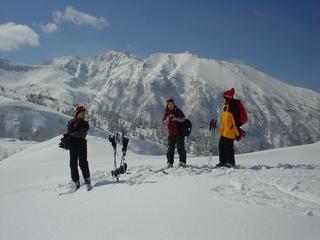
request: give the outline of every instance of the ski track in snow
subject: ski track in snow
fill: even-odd
[[[162,167],[151,165],[140,165],[129,168],[127,174],[121,175],[119,183],[112,177],[109,171],[97,171],[92,174],[92,184],[94,188],[106,186],[110,184],[127,184],[131,186],[145,184],[156,184],[169,178],[176,177],[186,177],[194,178],[195,182],[200,181],[206,181],[207,188],[213,198],[249,204],[271,206],[285,209],[301,213],[310,216],[320,216],[320,166],[316,165],[308,164],[290,165],[292,164],[278,164],[277,166],[257,165],[249,167],[240,167],[228,169],[222,168],[217,169],[213,168],[208,168],[204,165],[194,165],[184,168],[176,168],[166,169],[166,175],[162,171],[155,173],[150,171],[150,169],[158,170]],[[64,192],[71,188],[72,183],[59,183],[57,186],[47,189],[50,191]]]

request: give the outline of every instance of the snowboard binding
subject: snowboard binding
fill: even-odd
[[[121,174],[127,173],[126,172],[127,168],[127,164],[125,163],[123,163],[120,167],[116,169],[111,171],[111,173],[112,177],[116,178]]]

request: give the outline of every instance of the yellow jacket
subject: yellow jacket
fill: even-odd
[[[225,102],[224,108],[221,119],[221,124],[220,135],[227,138],[231,139],[235,139],[239,134],[238,130],[236,126],[234,118],[231,112],[229,112],[229,105],[226,103]]]

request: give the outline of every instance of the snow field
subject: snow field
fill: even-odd
[[[276,239],[317,239],[320,233],[319,225],[320,221],[320,186],[319,143],[303,146],[287,148],[236,156],[239,167],[235,169],[207,169],[208,158],[189,157],[187,161],[191,167],[181,169],[175,168],[166,170],[168,174],[150,172],[149,169],[159,169],[165,165],[165,156],[156,156],[137,155],[130,151],[127,156],[128,174],[122,175],[118,184],[110,175],[113,162],[111,145],[103,139],[95,137],[88,137],[88,158],[92,175],[93,191],[87,192],[84,186],[76,193],[59,196],[59,193],[69,190],[70,184],[69,179],[68,152],[57,148],[59,137],[39,143],[0,162],[0,206],[1,210],[0,225],[0,239],[135,239]],[[216,156],[213,163],[217,163]]]

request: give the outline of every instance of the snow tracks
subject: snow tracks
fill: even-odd
[[[140,165],[134,166],[128,169],[128,174],[121,175],[119,183],[114,180],[108,171],[98,171],[92,174],[92,184],[94,188],[99,187],[117,186],[115,184],[126,184],[130,186],[142,186],[145,184],[157,184],[169,180],[170,184],[174,184],[174,179],[178,180],[182,178],[187,188],[188,184],[197,182],[212,198],[247,204],[271,206],[297,212],[311,216],[320,216],[320,166],[309,164],[292,165],[288,164],[279,164],[275,166],[260,165],[250,166],[242,166],[235,168],[225,168],[211,169],[204,166],[194,165],[190,165],[185,168],[180,168],[174,167],[164,171],[153,172],[149,169],[155,171],[162,168],[152,165]],[[58,188],[62,188],[61,183]]]

